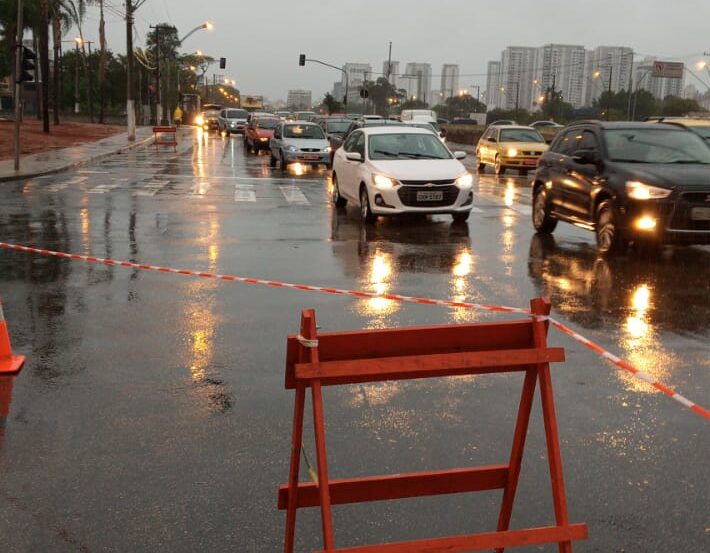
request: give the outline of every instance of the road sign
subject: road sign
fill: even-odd
[[[683,78],[684,68],[684,64],[681,62],[673,62],[655,61],[653,64],[652,77],[680,79]]]

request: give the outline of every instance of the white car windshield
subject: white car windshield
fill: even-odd
[[[451,153],[434,134],[425,133],[409,133],[404,132],[375,135],[369,135],[369,156],[371,160],[426,159],[452,159]]]
[[[231,119],[246,119],[248,115],[248,112],[244,110],[227,110],[226,113],[226,118]]]
[[[311,139],[325,139],[325,136],[321,127],[314,125],[305,125],[294,124],[290,125],[285,125],[283,133],[284,138]]]

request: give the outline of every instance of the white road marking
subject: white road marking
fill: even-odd
[[[235,185],[234,202],[256,202],[256,197],[254,187],[253,185]]]
[[[119,186],[118,184],[102,184],[98,185],[92,189],[88,190],[89,193],[96,194],[103,194],[111,191]]]
[[[299,205],[309,205],[309,202],[301,190],[294,186],[289,186],[283,185],[279,187],[284,197],[289,203]]]
[[[211,184],[207,181],[199,180],[194,182],[189,195],[190,198],[197,198],[204,197],[211,188]]]
[[[85,176],[79,176],[71,179],[67,181],[56,183],[51,184],[45,187],[44,186],[44,190],[50,192],[57,192],[66,189],[68,186],[82,184],[89,178]]]
[[[149,182],[141,189],[135,191],[133,195],[136,196],[142,196],[153,197],[165,187],[170,181],[164,180],[155,180]]]
[[[475,206],[474,205],[471,209],[471,212],[474,213],[483,213],[483,211],[482,209]]]

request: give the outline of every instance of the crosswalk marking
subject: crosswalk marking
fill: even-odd
[[[302,191],[294,186],[286,186],[284,185],[279,187],[284,197],[288,202],[292,204],[303,205],[309,205],[309,202],[305,196]]]
[[[256,196],[255,191],[253,185],[235,185],[234,202],[256,202]]]
[[[153,197],[165,187],[171,181],[165,180],[154,180],[148,182],[143,188],[135,191],[133,196],[142,196]]]
[[[88,193],[97,194],[104,194],[118,187],[118,184],[102,184],[98,185],[92,189],[88,190]]]
[[[54,183],[44,187],[44,190],[48,192],[58,192],[67,188],[68,186],[82,184],[89,178],[85,176],[78,176],[63,182]]]
[[[190,192],[189,197],[193,198],[197,198],[204,197],[211,188],[211,184],[207,181],[198,180],[200,181],[195,181],[192,187]]]

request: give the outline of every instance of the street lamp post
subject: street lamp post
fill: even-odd
[[[76,37],[74,43],[75,41],[75,76],[74,99],[75,100],[74,107],[74,113],[78,115],[80,111],[79,98],[79,48],[81,41],[81,37]]]

